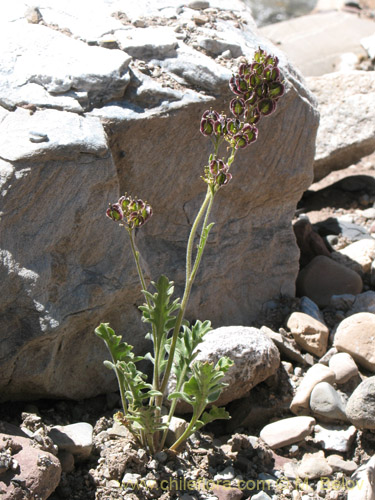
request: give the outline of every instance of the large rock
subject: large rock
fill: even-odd
[[[1,34],[0,135],[1,230],[0,319],[3,334],[0,358],[2,399],[47,397],[84,398],[116,388],[113,373],[102,369],[102,360],[108,356],[104,345],[92,332],[101,320],[107,322],[140,352],[149,350],[137,307],[142,301],[136,271],[130,255],[127,234],[105,217],[106,206],[126,191],[148,200],[154,207],[154,217],[136,236],[147,278],[156,279],[162,272],[175,281],[176,293],[181,296],[184,279],[185,243],[195,214],[206,190],[200,178],[210,151],[210,141],[200,136],[199,125],[202,112],[211,106],[221,111],[229,104],[228,79],[239,62],[197,50],[199,37],[221,40],[224,52],[238,46],[249,59],[258,45],[278,55],[287,90],[275,114],[261,123],[258,141],[251,148],[237,155],[233,181],[218,194],[212,217],[215,222],[186,316],[212,320],[216,326],[238,323],[248,324],[257,317],[264,303],[280,294],[293,296],[299,256],[290,222],[297,202],[312,180],[312,165],[318,116],[314,99],[283,53],[251,31],[252,21],[244,5],[233,1],[234,12],[218,0],[210,5],[226,9],[222,16],[208,10],[209,23],[201,28],[194,23],[198,11],[184,7],[178,1],[126,3],[121,14],[116,3],[94,1],[92,26],[88,27],[86,9],[39,0],[44,25],[27,23],[20,2],[4,18]],[[134,24],[152,28],[152,24],[168,24],[163,44],[147,39],[143,51],[134,32]],[[102,48],[124,44],[124,32],[132,33],[126,46],[135,56],[118,49]],[[237,28],[240,19],[245,30]]]
[[[316,96],[318,100],[321,117],[317,138],[317,142],[314,166],[314,180],[317,181],[329,174],[331,171],[345,168],[355,163],[375,150],[375,72],[361,71],[344,72],[332,73],[317,77],[311,77],[307,79],[309,87]]]

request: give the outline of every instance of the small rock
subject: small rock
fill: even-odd
[[[205,15],[199,14],[195,14],[193,17],[193,19],[196,25],[198,26],[202,26],[208,22],[209,22],[209,17]]]
[[[221,55],[224,51],[229,50],[234,58],[239,57],[243,54],[241,46],[232,42],[225,40],[206,37],[199,37],[197,41],[199,47],[203,48],[211,55],[215,57]]]
[[[327,349],[329,333],[327,326],[309,315],[302,312],[293,312],[290,316],[287,322],[287,326],[291,332],[298,345],[303,349],[319,357],[323,356]]]
[[[329,365],[329,362],[332,357],[336,354],[337,354],[337,349],[334,347],[332,347],[319,359],[319,363],[323,364],[327,366]]]
[[[301,297],[299,305],[301,312],[307,314],[311,316],[320,322],[325,325],[325,322],[324,317],[316,303],[314,302],[309,298],[305,296]]]
[[[53,426],[49,433],[49,436],[58,447],[61,450],[67,451],[73,454],[77,460],[83,460],[88,458],[91,453],[93,445],[93,428],[90,423],[81,422],[64,426]]]
[[[168,457],[167,453],[163,451],[161,451],[155,454],[155,458],[158,462],[163,464],[164,463],[167,461]]]
[[[340,310],[346,311],[350,309],[356,299],[356,295],[348,294],[343,294],[341,295],[333,295],[330,300],[330,305],[334,308]],[[362,294],[358,295],[357,296],[358,297]]]
[[[375,466],[375,455],[369,461],[357,469],[351,477],[352,481],[353,481],[352,485],[353,487],[348,490],[347,500],[375,500],[375,478],[374,474]]]
[[[332,370],[323,364],[317,363],[310,368],[306,373],[294,397],[290,406],[291,411],[296,414],[307,413],[308,411],[311,392],[318,383],[326,381],[325,382],[333,383],[335,379],[335,375]]]
[[[322,447],[327,450],[331,450],[344,453],[349,451],[350,447],[357,432],[355,427],[353,426],[348,427],[328,425],[326,424],[317,424],[315,427],[314,441],[321,444]]]
[[[302,440],[311,433],[315,424],[315,419],[307,416],[299,416],[285,419],[274,422],[267,425],[260,431],[260,437],[273,449],[281,448],[281,447],[296,443]]]
[[[375,330],[375,314],[366,312],[362,312],[350,316],[342,321],[337,328],[334,339],[334,344],[338,351],[345,352],[351,355],[356,362],[361,366],[375,373],[375,352],[374,348]]]
[[[243,496],[243,491],[237,488],[229,487],[224,486],[219,484],[213,484],[212,487],[212,491],[216,497],[220,500],[240,500]]]
[[[136,473],[128,473],[130,472],[126,473],[125,474],[122,480],[122,484],[126,487],[133,487],[137,486],[138,483],[142,476],[140,474]]]
[[[166,446],[172,446],[177,439],[179,439],[186,429],[189,423],[184,419],[173,416],[169,425],[169,428],[166,440]],[[163,416],[162,418],[163,422],[167,422],[168,416]]]
[[[214,480],[216,481],[223,480],[231,480],[235,478],[235,471],[233,467],[232,466],[228,466],[222,471],[214,476]]]
[[[359,294],[362,290],[363,285],[362,280],[356,272],[336,262],[330,258],[322,255],[316,257],[304,268],[300,271],[297,281],[297,289],[300,296],[306,295],[315,302],[319,306],[325,306],[329,304],[330,300],[333,295],[340,295],[348,293],[354,295]]]
[[[308,364],[306,359],[297,348],[294,342],[292,343],[287,337],[280,333],[276,332],[265,326],[262,326],[260,330],[268,336],[274,343],[282,354],[289,359],[303,364]]]
[[[271,498],[266,492],[262,491],[261,491],[250,498],[253,500],[271,500]]]
[[[370,290],[357,295],[349,311],[348,315],[352,315],[356,313],[363,312],[375,313],[375,291]]]
[[[351,474],[356,470],[358,466],[357,465],[354,461],[347,461],[343,459],[340,455],[334,454],[333,455],[329,455],[327,459],[328,464],[331,466],[334,472],[343,472],[347,474]]]
[[[210,5],[208,1],[202,0],[194,0],[190,2],[187,5],[188,8],[196,10],[201,10],[209,8]]]
[[[375,257],[375,239],[366,238],[356,242],[352,243],[344,248],[338,251],[341,254],[346,256],[352,261],[358,263],[361,267],[363,273],[369,273],[371,268],[371,264]]]
[[[373,207],[369,208],[368,208],[362,211],[361,215],[367,219],[375,219],[375,208]]]
[[[344,402],[337,391],[335,390],[333,386],[326,382],[319,382],[313,389],[310,398],[310,407],[314,414],[324,420],[332,421],[347,421]]]
[[[356,364],[351,355],[345,352],[341,352],[333,355],[328,363],[329,368],[334,371],[337,384],[344,384],[353,377],[358,375],[358,368]]]
[[[29,133],[29,138],[30,142],[34,143],[38,143],[47,142],[49,141],[48,135],[44,133],[32,131],[30,132]]]
[[[360,429],[375,429],[375,376],[363,380],[349,398],[346,408],[346,414],[350,422],[356,427]]]
[[[312,454],[307,453],[303,456],[302,460],[298,468],[299,477],[303,478],[311,479],[315,479],[331,475],[333,471],[331,467],[328,463],[324,455],[324,451],[320,451]]]

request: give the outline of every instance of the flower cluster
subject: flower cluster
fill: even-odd
[[[255,52],[253,62],[241,64],[237,74],[230,79],[229,86],[235,96],[230,103],[230,110],[233,116],[228,118],[225,114],[221,114],[211,109],[204,112],[201,121],[200,130],[203,135],[212,137],[215,147],[215,163],[224,161],[216,159],[218,147],[224,139],[233,149],[232,159],[236,150],[245,148],[257,140],[258,132],[256,125],[263,116],[267,116],[275,111],[278,99],[284,94],[284,86],[282,82],[277,57],[269,55],[260,48]],[[209,184],[213,182],[218,186],[228,183],[231,177],[228,171],[229,167],[224,168],[218,163],[213,166],[206,167],[204,180]]]
[[[117,222],[121,222],[130,229],[141,227],[143,225],[152,217],[152,209],[150,205],[140,199],[134,199],[125,194],[114,204],[110,204],[105,214],[111,219]]]

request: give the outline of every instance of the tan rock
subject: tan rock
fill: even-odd
[[[306,453],[303,457],[300,465],[298,468],[299,477],[303,478],[314,479],[322,477],[331,475],[333,471],[331,467],[328,463],[322,450],[318,451],[320,452],[309,454],[311,453]]]
[[[341,384],[345,383],[353,377],[358,375],[358,368],[356,364],[351,355],[345,352],[339,352],[341,353],[334,354],[329,361],[328,366],[334,371],[336,379],[336,383]]]
[[[375,351],[374,347],[375,335],[375,314],[363,312],[350,316],[341,322],[338,327],[335,335],[334,344],[338,351],[345,352],[351,355],[356,362],[361,366],[375,373]]]
[[[331,383],[335,382],[335,374],[330,368],[322,364],[318,363],[310,368],[306,373],[294,397],[290,406],[290,410],[295,414],[299,415],[308,412],[310,396],[313,389],[319,382],[325,381]]]
[[[327,326],[311,316],[301,312],[293,312],[287,321],[287,325],[298,345],[303,349],[319,357],[323,356],[326,352],[329,333]]]
[[[304,268],[300,272],[297,281],[297,291],[300,296],[305,295],[315,302],[318,306],[325,306],[329,304],[330,300],[333,295],[351,294],[355,295],[361,293],[363,285],[361,277],[354,271],[326,256],[317,256]]]
[[[307,435],[311,434],[312,431],[316,422],[313,417],[305,416],[298,416],[277,421],[267,425],[260,431],[260,438],[264,440],[272,449],[276,449],[285,446],[298,442],[304,439]]]
[[[369,238],[364,238],[349,245],[339,251],[339,253],[346,256],[360,265],[363,273],[367,273],[370,272],[372,262],[375,258],[375,239]]]

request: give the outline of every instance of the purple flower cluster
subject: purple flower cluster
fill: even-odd
[[[204,112],[201,120],[200,129],[201,133],[212,138],[216,146],[224,139],[235,150],[245,148],[256,140],[258,136],[258,130],[256,126],[262,116],[268,116],[275,111],[278,99],[284,94],[284,88],[278,66],[278,58],[268,54],[260,48],[255,52],[253,62],[241,64],[237,74],[230,79],[229,86],[235,96],[230,103],[230,110],[233,116],[229,118],[211,109]],[[214,174],[210,165],[204,178],[205,182],[218,184],[219,180],[226,179],[218,185],[226,184],[230,179],[228,170],[221,170],[221,174]],[[215,159],[216,162],[223,162]]]
[[[152,209],[150,205],[140,199],[134,199],[126,194],[120,198],[117,203],[110,205],[105,214],[111,219],[117,222],[120,222],[127,226],[131,229],[140,227],[146,223],[152,216]]]

